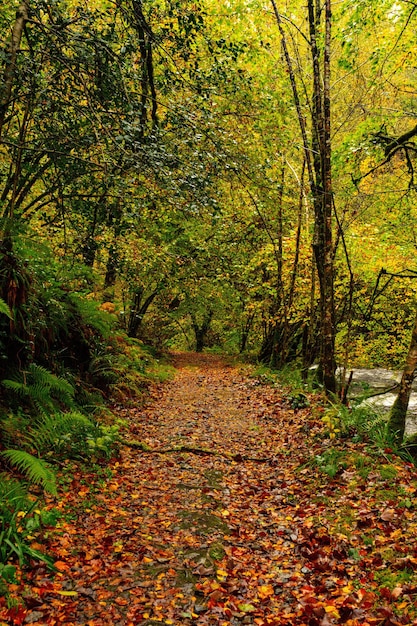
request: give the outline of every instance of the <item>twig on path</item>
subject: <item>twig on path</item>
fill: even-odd
[[[271,457],[264,458],[258,458],[240,454],[240,453],[235,454],[213,450],[205,448],[183,445],[170,448],[160,449],[153,449],[144,442],[131,440],[123,440],[122,444],[128,447],[141,450],[146,453],[161,454],[176,453],[178,452],[183,453],[185,452],[198,455],[209,455],[221,457],[237,462],[248,461],[259,462],[263,463],[272,461]]]

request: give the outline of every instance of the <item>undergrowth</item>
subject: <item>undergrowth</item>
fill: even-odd
[[[165,379],[170,376],[170,368],[156,359],[140,341],[128,338],[119,328],[117,316],[102,308],[89,294],[91,279],[89,267],[84,273],[56,263],[45,249],[24,249],[25,262],[21,256],[22,252],[16,246],[3,255],[0,248],[0,595],[14,579],[17,565],[25,565],[32,560],[40,560],[51,566],[50,558],[33,545],[34,530],[43,527],[42,504],[45,493],[54,498],[63,484],[57,478],[68,462],[100,468],[118,454],[121,437],[119,423],[109,407],[118,403],[137,402],[153,380]],[[15,291],[8,293],[12,270]],[[64,270],[65,282],[59,277]]]
[[[344,441],[361,444],[367,444],[368,458],[372,459],[371,463],[375,464],[377,458],[382,464],[386,459],[387,451],[407,462],[415,462],[415,457],[410,454],[416,446],[413,437],[400,446],[387,428],[388,416],[358,398],[351,406],[347,406],[336,399],[332,403],[324,398],[317,384],[314,371],[309,372],[307,380],[303,381],[301,371],[292,367],[285,367],[279,371],[273,370],[261,364],[253,370],[252,375],[259,383],[280,387],[289,406],[295,410],[305,408],[311,405],[313,412],[318,411],[323,425],[322,438],[330,441],[333,445],[327,446],[323,453],[315,457],[313,463],[321,471],[332,478],[352,464],[356,467],[356,459],[347,458],[343,448]],[[364,464],[362,456],[358,463]],[[367,468],[361,471],[366,474]]]

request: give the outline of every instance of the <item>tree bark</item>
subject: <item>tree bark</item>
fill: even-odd
[[[321,77],[320,62],[320,53],[317,42],[317,27],[320,21],[320,11],[313,4],[313,0],[308,0],[308,8],[313,74],[313,98],[312,117],[315,182],[313,192],[315,215],[315,232],[313,246],[318,274],[320,289],[321,325],[320,370],[323,384],[326,394],[331,395],[336,393],[335,333],[334,288],[333,244],[332,239],[332,213],[333,203],[331,165],[331,118],[330,95],[330,53],[331,31],[331,0],[325,1],[325,43],[323,61],[323,78]]]
[[[8,49],[6,63],[2,83],[0,90],[0,142],[1,144],[3,129],[7,113],[12,99],[12,91],[17,62],[17,58],[25,25],[28,19],[29,5],[29,1],[23,1],[18,8],[10,42]]]
[[[199,325],[194,315],[191,315],[192,321],[192,326],[195,334],[196,344],[196,352],[202,352],[205,346],[205,339],[210,327],[211,321],[213,317],[213,311],[209,309],[204,316],[203,322]]]
[[[335,335],[336,331],[334,304],[334,277],[332,227],[332,215],[333,201],[331,167],[331,117],[330,94],[330,55],[331,33],[331,0],[325,0],[324,40],[325,44],[323,57],[318,44],[318,38],[321,21],[321,6],[317,0],[307,0],[307,13],[310,37],[308,42],[311,50],[313,83],[313,91],[311,111],[311,129],[312,133],[311,144],[308,139],[306,121],[304,116],[293,66],[289,52],[282,22],[275,0],[271,0],[280,34],[302,138],[308,175],[315,213],[315,228],[313,244],[314,256],[319,280],[320,300],[320,358],[319,369],[326,394],[331,395],[336,393]]]
[[[134,301],[130,312],[127,333],[130,338],[137,338],[138,333],[144,317],[153,301],[159,293],[159,289],[155,289],[143,302],[144,290],[143,286],[136,289],[134,296]]]
[[[406,418],[412,386],[417,366],[417,313],[415,320],[408,352],[401,380],[398,394],[390,413],[388,424],[388,431],[397,443],[401,443],[403,439],[405,430]]]

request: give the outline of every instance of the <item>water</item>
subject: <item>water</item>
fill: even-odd
[[[373,369],[358,369],[354,370],[353,376],[348,395],[351,400],[362,395],[370,396],[364,402],[371,406],[381,413],[388,413],[392,406],[396,398],[398,389],[393,388],[401,381],[401,372],[380,368]],[[415,381],[411,395],[407,414],[405,435],[408,436],[417,432],[417,384]]]

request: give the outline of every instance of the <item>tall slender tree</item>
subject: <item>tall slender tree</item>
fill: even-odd
[[[331,157],[332,153],[331,138],[330,62],[332,12],[331,14],[331,0],[326,0],[324,6],[324,18],[321,4],[312,0],[307,1],[307,16],[309,31],[308,44],[310,49],[312,74],[311,130],[309,139],[307,123],[302,106],[294,68],[289,52],[282,18],[275,0],[271,0],[274,12],[281,36],[281,40],[289,75],[301,133],[314,209],[315,220],[313,242],[314,257],[319,281],[320,297],[320,372],[326,393],[333,395],[336,391],[335,337],[336,333],[334,302],[334,254],[332,220],[334,203],[332,183]],[[320,38],[325,44],[320,45]]]

